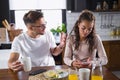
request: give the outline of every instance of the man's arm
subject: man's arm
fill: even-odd
[[[59,55],[63,50],[64,47],[63,47],[59,45],[54,48],[52,48],[50,49],[51,53],[55,56]]]
[[[50,49],[51,53],[55,56],[59,55],[63,50],[66,44],[66,37],[67,37],[66,33],[62,32],[61,35],[61,37],[60,44],[54,48],[52,48]]]
[[[15,71],[19,71],[23,69],[23,66],[19,60],[18,62],[19,54],[14,52],[13,53],[12,52],[8,61],[8,66],[11,70]]]

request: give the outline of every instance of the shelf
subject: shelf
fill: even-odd
[[[120,10],[116,10],[112,11],[114,10],[109,10],[105,11],[101,10],[102,11],[94,11],[92,12],[103,14],[120,14]]]
[[[120,12],[120,9],[112,10],[114,9],[110,9],[108,10],[94,10],[94,12]]]

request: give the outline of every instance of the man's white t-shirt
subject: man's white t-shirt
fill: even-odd
[[[12,52],[16,52],[20,54],[19,60],[21,57],[27,56],[30,56],[31,58],[32,63],[32,67],[39,66],[51,66],[55,65],[55,62],[51,53],[50,52],[50,48],[55,48],[56,46],[56,44],[53,36],[51,32],[49,31],[45,31],[45,34],[44,35],[40,35],[40,37],[35,39],[28,36],[27,32],[21,34],[15,38],[12,44],[12,48],[11,50]]]

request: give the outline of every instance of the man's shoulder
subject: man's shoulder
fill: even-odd
[[[25,37],[25,33],[24,32],[15,37],[15,39],[21,40]]]

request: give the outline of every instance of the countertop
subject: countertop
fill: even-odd
[[[103,35],[99,37],[103,40],[101,41],[111,41],[120,40],[120,36],[111,36],[107,35]]]

